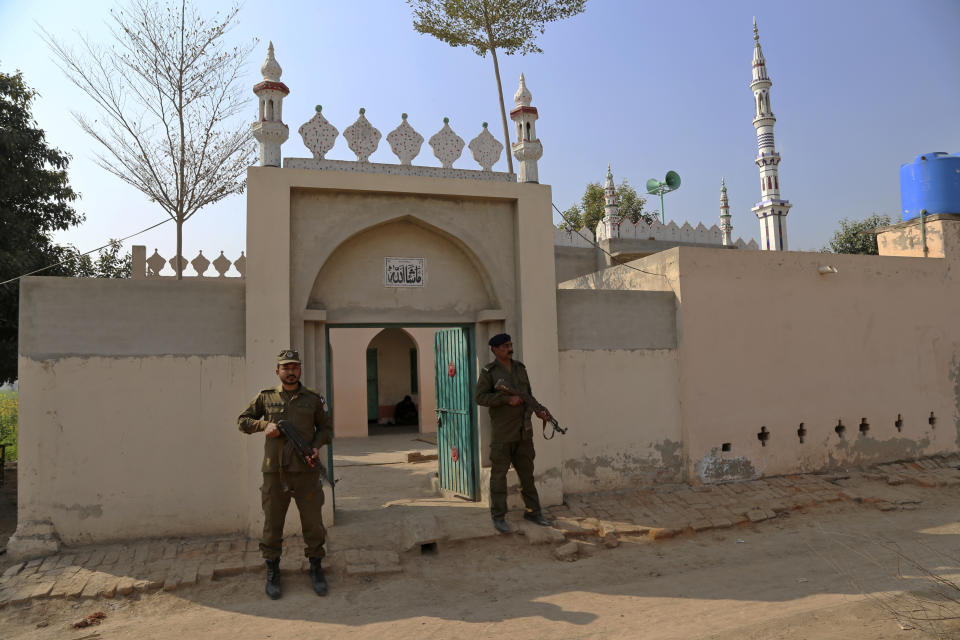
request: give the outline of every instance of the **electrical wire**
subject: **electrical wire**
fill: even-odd
[[[662,277],[667,278],[666,274],[650,272],[633,266],[623,261],[619,258],[614,256],[600,246],[599,244],[583,235],[579,230],[572,230],[575,232],[582,238],[591,244],[605,254],[619,266],[623,266],[630,269],[649,275],[661,276]],[[555,203],[551,203],[553,207],[564,221],[572,225],[571,221],[560,210]]]
[[[168,218],[142,230],[119,239],[120,240],[113,240],[102,246],[78,255],[74,255],[67,259],[18,276],[2,282],[0,282],[0,286],[15,282],[23,278],[52,268],[72,261],[92,253],[100,251],[110,246],[114,243],[119,243],[144,233],[172,220],[172,218]]]

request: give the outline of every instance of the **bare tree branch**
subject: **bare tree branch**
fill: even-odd
[[[95,156],[98,165],[156,202],[177,224],[177,256],[182,255],[182,224],[203,207],[245,190],[245,169],[254,161],[255,151],[247,124],[237,119],[249,101],[236,84],[256,41],[242,46],[227,46],[226,37],[235,24],[240,8],[236,5],[212,19],[206,19],[186,0],[132,0],[124,8],[111,10],[112,47],[101,47],[80,34],[80,51],[75,51],[40,27],[41,36],[52,51],[59,67],[95,104],[102,117],[92,119],[74,111],[73,115],[81,129],[100,144],[102,151]],[[182,276],[178,260],[177,275]]]

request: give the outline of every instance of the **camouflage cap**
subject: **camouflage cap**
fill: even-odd
[[[290,363],[302,364],[300,358],[298,351],[291,349],[285,349],[278,354],[277,359],[277,364],[280,365]]]

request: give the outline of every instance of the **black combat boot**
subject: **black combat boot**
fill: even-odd
[[[503,534],[510,533],[510,528],[509,526],[503,517],[493,517],[493,524],[495,528],[499,533]]]
[[[271,560],[266,560],[267,569],[265,591],[270,598],[275,600],[281,598],[280,572],[279,559],[273,559]]]
[[[310,558],[310,575],[312,587],[315,592],[318,596],[326,596],[328,592],[328,584],[321,566],[321,558]]]
[[[550,519],[546,518],[540,511],[531,512],[533,511],[529,511],[524,513],[523,517],[527,520],[532,522],[538,525],[545,526],[550,526],[554,523]]]

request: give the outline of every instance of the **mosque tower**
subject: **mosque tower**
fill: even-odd
[[[721,198],[720,229],[722,233],[722,246],[731,246],[733,243],[731,233],[733,228],[731,222],[731,216],[727,193],[727,189],[725,185],[725,181],[722,177],[721,185]]]
[[[604,187],[605,214],[598,224],[596,233],[598,239],[610,239],[619,237],[619,225],[622,218],[619,212],[616,190],[610,165],[609,164]]]
[[[761,201],[751,208],[761,222],[760,249],[786,251],[787,247],[787,236],[786,217],[792,204],[785,200],[781,200],[778,177],[778,166],[780,162],[780,156],[775,150],[773,129],[776,119],[771,109],[770,94],[771,81],[767,73],[765,61],[759,39],[757,24],[753,19],[754,43],[751,89],[754,95],[755,116],[753,122],[757,133],[758,153],[755,162],[759,170],[761,181]]]
[[[536,135],[535,123],[538,118],[537,108],[531,106],[532,96],[525,83],[525,76],[521,73],[518,91],[514,94],[515,106],[510,113],[510,117],[516,124],[517,142],[512,145],[513,156],[518,160],[517,177],[519,183],[539,183],[537,161],[543,156],[543,147]]]
[[[274,55],[274,47],[270,41],[266,59],[261,68],[263,81],[253,86],[253,92],[258,98],[258,120],[251,125],[252,136],[258,141],[260,149],[260,166],[281,167],[281,146],[289,136],[288,126],[282,122],[282,101],[290,92],[287,86],[280,81],[282,70]]]

